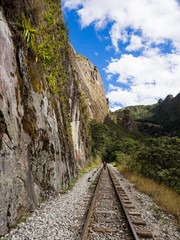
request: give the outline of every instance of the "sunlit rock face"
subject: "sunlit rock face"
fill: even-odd
[[[27,194],[23,194],[26,192],[25,187],[24,180],[26,175],[24,171],[27,167],[27,162],[22,161],[23,158],[27,158],[27,147],[26,143],[27,141],[25,135],[22,136],[23,140],[19,135],[19,125],[20,117],[17,111],[18,105],[16,99],[16,90],[18,83],[16,73],[16,67],[13,43],[11,39],[11,34],[6,21],[1,10],[0,13],[0,80],[0,220],[0,234],[7,232],[8,223],[11,222],[12,215],[17,216],[17,211],[15,205],[17,200],[18,203],[17,210],[23,202],[27,200]],[[23,109],[21,109],[21,114],[23,114]],[[21,178],[22,175],[24,175],[22,179]]]
[[[103,85],[101,77],[97,68],[97,67],[92,64],[88,59],[83,56],[76,53],[76,58],[77,66],[79,70],[80,78],[80,82],[81,90],[83,95],[86,100],[89,113],[91,118],[94,119],[101,121],[105,121],[104,120],[107,115],[109,110],[107,100],[105,96],[104,88]]]
[[[87,164],[90,160],[90,135],[88,125],[89,119],[96,119],[102,122],[108,112],[108,107],[101,78],[96,68],[88,60],[83,57],[79,58],[77,53],[70,46],[67,54],[64,58],[64,64],[66,67],[68,76],[66,84],[64,88],[66,97],[62,99],[58,95],[54,95],[50,89],[47,80],[47,71],[40,69],[32,53],[27,45],[26,41],[19,37],[20,31],[13,20],[13,16],[7,10],[13,11],[16,7],[15,15],[24,11],[42,11],[46,9],[45,5],[48,1],[41,1],[42,5],[35,8],[27,9],[33,3],[29,1],[23,6],[21,0],[13,1],[9,0],[7,1],[2,1],[2,8],[0,8],[0,236],[6,233],[9,227],[14,225],[23,213],[34,209],[46,198],[50,195],[58,193],[62,188],[67,187],[73,177],[77,177],[77,169]],[[34,19],[34,26],[38,29],[38,21],[42,21],[40,25],[45,26],[41,17]],[[41,41],[41,37],[37,37],[37,41]],[[63,105],[66,99],[68,104]],[[59,1],[57,1],[57,8],[59,5]]]
[[[30,210],[37,206],[46,196],[49,192],[55,193],[70,182],[71,177],[76,175],[76,164],[74,158],[73,148],[70,143],[71,139],[67,138],[67,130],[64,124],[63,116],[60,102],[56,101],[56,109],[53,108],[50,99],[50,94],[45,87],[40,93],[34,91],[31,80],[31,76],[29,76],[26,56],[27,56],[26,50],[22,48],[16,49],[12,40],[12,35],[1,10],[0,15],[0,103],[0,196],[0,235],[4,234],[7,230],[9,226],[12,226],[24,211]]]
[[[71,123],[73,143],[74,143],[74,149],[75,157],[79,165],[83,163],[84,156],[88,155],[89,149],[90,146],[88,142],[89,140],[82,127],[84,123],[85,127],[88,121],[94,119],[98,121],[103,122],[109,112],[109,109],[101,77],[98,70],[88,59],[83,56],[78,54],[71,45],[70,50],[70,57],[72,66],[72,70],[71,74],[75,80],[71,85],[70,89],[75,89],[72,91],[71,100],[72,107],[71,116],[72,121]],[[79,89],[79,92],[76,90]],[[79,99],[77,102],[77,98]]]

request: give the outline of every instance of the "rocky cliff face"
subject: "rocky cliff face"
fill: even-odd
[[[161,110],[164,115],[166,119],[173,122],[174,121],[180,120],[180,92],[177,96],[173,97],[172,95],[168,95],[165,99],[165,100],[160,102],[159,105],[160,110]]]
[[[131,132],[138,133],[139,131],[137,126],[134,120],[130,114],[129,112],[124,111],[124,116],[118,123],[126,129]]]
[[[104,86],[103,88],[102,80],[97,68],[86,58],[80,54],[76,53],[76,60],[80,75],[80,83],[81,91],[83,95],[86,100],[87,108],[88,106],[88,111],[90,114],[91,119],[96,119],[101,121],[105,121],[104,120],[107,115],[109,110],[107,100],[105,97]]]
[[[82,74],[78,73],[74,52],[69,46],[66,35],[66,31],[59,6],[59,1],[53,1],[49,0],[37,1],[10,0],[6,1],[0,1],[1,6],[0,11],[0,235],[3,235],[21,216],[25,212],[33,209],[45,198],[50,194],[55,194],[61,189],[68,186],[72,177],[76,177],[78,167],[88,163],[90,152],[89,135],[87,123],[89,115],[78,81],[83,79]],[[105,114],[101,113],[101,120]]]

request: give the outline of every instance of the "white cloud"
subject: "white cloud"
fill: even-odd
[[[105,70],[107,74],[107,80],[115,79],[112,77],[117,74],[117,83],[109,85],[109,89],[107,96],[113,109],[115,109],[121,104],[125,106],[129,105],[146,104],[156,103],[159,98],[163,98],[169,94],[176,95],[180,89],[180,5],[177,0],[113,0],[109,1],[99,0],[65,0],[64,7],[71,9],[76,9],[80,19],[81,26],[86,27],[93,24],[96,30],[103,29],[108,23],[109,37],[111,38],[112,46],[108,45],[105,49],[110,52],[113,45],[117,55],[121,51],[119,58],[112,58]],[[120,46],[130,53],[124,55]],[[141,54],[135,55],[136,50],[141,50]]]
[[[125,54],[119,59],[113,59],[111,63],[107,66],[106,71],[107,74],[118,74],[118,82],[121,83],[126,84],[130,87],[128,89],[124,89],[121,87],[115,86],[111,84],[109,87],[109,92],[106,94],[110,102],[114,104],[121,103],[125,106],[130,105],[148,104],[157,102],[157,99],[164,98],[169,94],[175,95],[179,93],[180,87],[180,55],[172,54],[160,55],[156,51],[152,55],[152,49],[150,54],[145,56],[134,57],[133,55],[129,54]]]
[[[110,91],[114,91],[114,90],[116,91],[120,88],[117,86],[112,85],[114,84],[109,84],[109,89]]]
[[[113,45],[117,51],[118,49],[118,40],[124,40],[124,31],[129,27],[133,28],[136,31],[140,30],[142,32],[142,36],[147,39],[151,39],[152,41],[157,43],[162,42],[166,39],[171,39],[176,47],[180,47],[180,6],[176,0],[133,0],[113,0],[109,1],[99,0],[66,0],[64,6],[70,9],[73,8],[78,8],[78,6],[81,6],[79,10],[77,11],[79,15],[82,28],[94,23],[98,29],[105,26],[108,22],[112,22],[112,27],[110,33]]]
[[[113,75],[111,74],[107,74],[106,79],[107,80],[109,81],[112,80]]]
[[[117,104],[121,103],[124,106],[135,105],[135,102],[138,102],[138,98],[137,94],[132,92],[133,91],[124,90],[120,88],[116,87],[114,87],[115,89],[107,93],[107,97],[109,100],[111,104]]]
[[[72,9],[77,9],[81,6],[84,1],[85,0],[72,0],[74,1],[70,0],[63,0],[62,3],[63,1],[63,5],[65,8]]]
[[[107,51],[111,51],[113,47],[112,45],[107,45],[109,46],[106,46],[105,50]]]
[[[132,35],[130,41],[130,46],[129,44],[126,48],[127,51],[135,51],[140,49],[141,47],[142,49],[143,44],[142,46],[142,41],[141,37],[140,37],[136,35]]]
[[[118,110],[124,106],[116,104],[111,104],[111,106],[110,107],[112,112],[116,111],[117,110]]]

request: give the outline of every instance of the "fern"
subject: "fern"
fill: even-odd
[[[18,24],[18,25],[23,31],[23,37],[27,43],[29,47],[30,46],[33,47],[34,45],[35,36],[39,33],[38,32],[36,29],[35,30],[31,24],[30,18],[26,19],[24,15],[22,13],[21,17],[22,19]]]

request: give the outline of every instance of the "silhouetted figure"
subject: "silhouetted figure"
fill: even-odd
[[[105,171],[106,169],[106,161],[103,161],[103,167]]]

